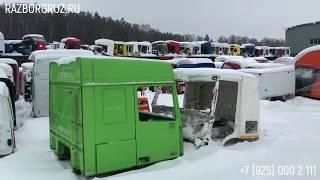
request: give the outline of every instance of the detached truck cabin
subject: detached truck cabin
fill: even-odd
[[[31,94],[29,97],[32,102],[32,111],[34,117],[45,117],[49,115],[49,63],[57,60],[64,57],[77,56],[81,55],[84,56],[92,56],[93,52],[87,50],[69,49],[64,49],[62,50],[51,50],[37,51],[31,54],[29,58],[34,58],[32,82],[31,90]]]
[[[296,95],[298,95],[312,98],[316,99],[320,99],[320,46],[318,45],[319,46],[314,46],[306,49],[301,52],[296,56],[294,61],[296,61],[295,67],[296,69]]]
[[[13,115],[13,125],[15,126],[17,125],[16,120],[16,115],[15,104],[14,104],[16,96],[16,90],[14,84],[14,82],[7,76],[6,72],[4,72],[1,68],[1,62],[0,65],[0,83],[4,83],[6,86],[8,90],[10,98],[11,103],[11,108]],[[2,118],[2,114],[0,114],[0,119]],[[1,133],[0,131],[0,135],[1,137]]]
[[[181,156],[183,151],[182,147],[181,124],[179,108],[174,78],[171,65],[165,62],[131,58],[109,57],[93,57],[87,58],[80,57],[76,58],[65,58],[50,64],[50,146],[60,158],[71,157],[71,167],[87,177],[142,166],[164,160],[172,159]],[[173,106],[173,115],[169,116],[153,112],[139,111],[138,93],[142,88],[161,87],[172,89],[171,99]]]
[[[181,81],[185,83],[185,88],[183,106],[180,110],[183,127],[183,138],[195,143],[196,146],[200,146],[212,141],[218,141],[225,145],[233,144],[239,141],[247,140],[249,141],[259,139],[258,121],[259,123],[259,103],[258,80],[252,75],[232,70],[217,69],[211,68],[184,68],[180,69],[174,69],[174,72],[176,81]],[[154,107],[155,111],[165,114],[172,114],[170,107],[166,105]]]
[[[10,99],[10,94],[6,85],[6,84],[0,81],[0,116],[1,114],[0,123],[0,156],[4,156],[13,153],[15,148],[14,128],[13,127],[14,115],[12,109],[12,103]],[[4,74],[1,70],[0,72],[0,76],[4,75]]]

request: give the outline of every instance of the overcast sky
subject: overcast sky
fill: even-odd
[[[1,0],[1,2],[25,2],[52,3],[77,3],[81,5],[81,10],[96,11],[101,15],[119,19],[123,17],[130,22],[142,24],[149,24],[153,27],[162,31],[166,31],[178,33],[190,33],[203,36],[208,34],[215,39],[222,35],[243,35],[260,39],[266,37],[284,38],[285,28],[291,26],[303,23],[318,21],[320,20],[320,0]]]

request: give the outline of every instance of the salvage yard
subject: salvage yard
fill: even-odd
[[[246,142],[226,147],[219,146],[213,143],[207,146],[196,149],[193,144],[188,143],[184,143],[184,156],[177,159],[158,163],[145,168],[105,177],[95,178],[93,179],[134,179],[145,180],[182,179],[187,180],[199,179],[203,180],[222,179],[291,179],[316,180],[320,179],[320,135],[319,131],[320,123],[320,101],[317,101],[301,97],[297,97],[286,102],[275,101],[271,102],[267,101],[260,101],[260,139],[255,142]],[[72,179],[84,179],[86,178],[73,174],[69,161],[59,161],[56,156],[49,148],[49,118],[39,118],[35,119],[31,118],[31,106],[21,100],[16,103],[19,129],[16,132],[17,149],[15,153],[0,159],[0,169],[1,179],[8,180],[22,180],[41,179],[45,180]],[[257,169],[253,170],[253,165],[263,167],[275,167],[274,173],[259,177],[259,172]],[[290,166],[293,174],[287,174],[282,170]]]

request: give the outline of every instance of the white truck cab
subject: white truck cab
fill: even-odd
[[[259,119],[259,99],[258,82],[257,78],[252,75],[238,71],[221,69],[207,68],[203,68],[191,69],[184,68],[180,69],[174,69],[174,73],[176,81],[183,81],[185,84],[185,90],[183,104],[180,110],[183,126],[183,137],[199,146],[209,143],[211,141],[219,142],[225,145],[233,144],[240,141],[250,141],[259,139],[259,131],[258,127]],[[158,111],[164,113],[170,113],[165,106],[156,106]]]
[[[15,148],[14,127],[14,117],[10,95],[8,88],[5,83],[0,81],[0,112],[1,116],[0,121],[0,156],[8,155],[9,154],[13,153]],[[0,71],[0,77],[4,78],[5,77],[5,73],[1,70]]]
[[[95,51],[98,51],[97,53],[100,53],[102,55],[113,56],[114,54],[114,48],[115,44],[113,40],[107,39],[98,39],[96,40],[95,41]],[[101,52],[98,52],[100,51],[99,48],[101,48]]]
[[[29,59],[34,61],[33,68],[33,75],[31,91],[32,89],[31,98],[32,103],[33,115],[35,117],[44,117],[49,116],[49,63],[57,60],[64,57],[75,56],[93,56],[93,51],[74,49],[64,49],[62,50],[51,50],[35,51],[30,55]]]

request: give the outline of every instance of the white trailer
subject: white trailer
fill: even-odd
[[[259,88],[260,98],[263,99],[279,98],[285,100],[289,99],[295,96],[295,68],[291,65],[286,65],[288,66],[281,65],[283,66],[270,68],[256,69],[241,69],[242,73],[243,72],[249,73],[255,76],[259,79]]]
[[[10,96],[10,94],[8,88],[4,82],[0,82],[0,116],[1,114],[0,121],[0,156],[8,155],[9,154],[13,153],[15,148],[14,127],[14,116],[12,106],[12,102]],[[6,77],[5,73],[1,70],[0,71],[0,78],[4,78]]]
[[[32,56],[34,59],[34,64],[33,68],[34,68],[32,84],[32,108],[34,117],[43,117],[49,115],[49,63],[57,60],[64,57],[75,56],[92,56],[93,52],[86,50],[68,49],[63,50],[49,50],[38,52],[34,52],[37,54]]]

